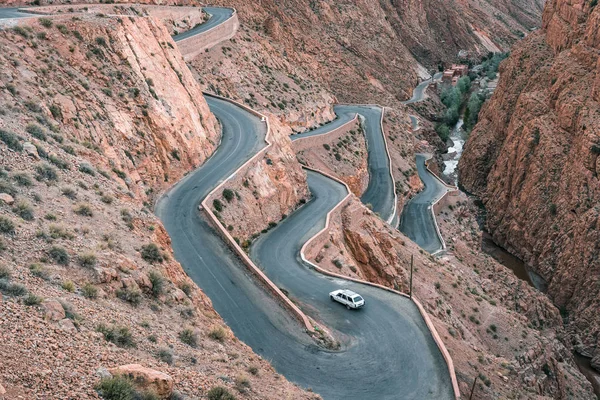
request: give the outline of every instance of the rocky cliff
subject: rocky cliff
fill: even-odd
[[[97,399],[99,379],[118,373],[113,367],[136,362],[152,369],[128,367],[135,375],[159,379],[160,387],[141,383],[139,390],[158,389],[144,398],[206,398],[212,389],[227,396],[243,392],[246,398],[316,398],[281,378],[272,367],[233,335],[202,292],[173,258],[169,237],[151,210],[150,197],[211,155],[220,133],[197,84],[164,27],[153,18],[81,15],[28,20],[0,31],[0,339],[0,398],[60,398]]]
[[[461,184],[482,198],[488,215],[487,226],[496,241],[522,259],[548,282],[548,295],[561,310],[568,325],[576,336],[577,350],[600,361],[600,347],[598,341],[600,330],[600,263],[598,259],[600,239],[598,228],[600,194],[598,176],[600,172],[600,74],[600,10],[595,1],[573,0],[552,0],[546,6],[543,18],[543,29],[518,45],[502,66],[499,86],[491,100],[483,109],[479,122],[468,141],[459,166]]]

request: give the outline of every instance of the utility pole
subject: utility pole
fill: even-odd
[[[413,284],[413,271],[414,255],[411,255],[411,260],[410,277],[410,297],[412,300],[412,296],[413,290],[412,288]]]
[[[469,398],[469,400],[473,400],[472,399],[474,393],[475,387],[478,377],[479,376],[476,376],[472,386]]]

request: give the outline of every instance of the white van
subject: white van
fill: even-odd
[[[354,292],[349,290],[344,289],[340,289],[329,293],[330,299],[338,302],[345,305],[347,309],[356,309],[365,306],[365,300],[361,296]]]

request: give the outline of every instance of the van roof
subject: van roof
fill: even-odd
[[[351,297],[358,296],[358,294],[350,290],[345,289],[341,291],[343,292],[341,293],[345,293],[344,294]]]

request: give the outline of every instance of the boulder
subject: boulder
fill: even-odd
[[[14,198],[10,195],[6,193],[0,193],[0,201],[3,202],[8,205],[12,205],[14,202]]]
[[[2,385],[1,383],[0,386],[0,395],[2,395],[6,394],[6,390]]]
[[[59,327],[64,330],[68,332],[76,332],[77,330],[72,320],[67,318],[66,318],[59,320]]]
[[[51,299],[43,301],[42,305],[43,311],[44,309],[45,318],[52,321],[57,321],[65,319],[66,315],[65,311],[61,303],[56,300]]]
[[[27,154],[38,160],[40,159],[37,149],[31,142],[26,142],[24,143],[23,144],[23,149],[25,152]]]
[[[102,367],[101,367],[96,371],[96,375],[101,379],[110,378],[112,377],[112,375],[106,368]]]
[[[180,303],[185,302],[188,298],[186,294],[181,289],[177,288],[176,288],[172,291],[171,296],[172,298],[175,302]]]
[[[153,391],[159,398],[164,399],[169,398],[173,390],[173,378],[162,372],[151,369],[138,364],[129,364],[107,370],[114,376],[124,376],[130,378],[138,389],[142,391],[149,390]]]

